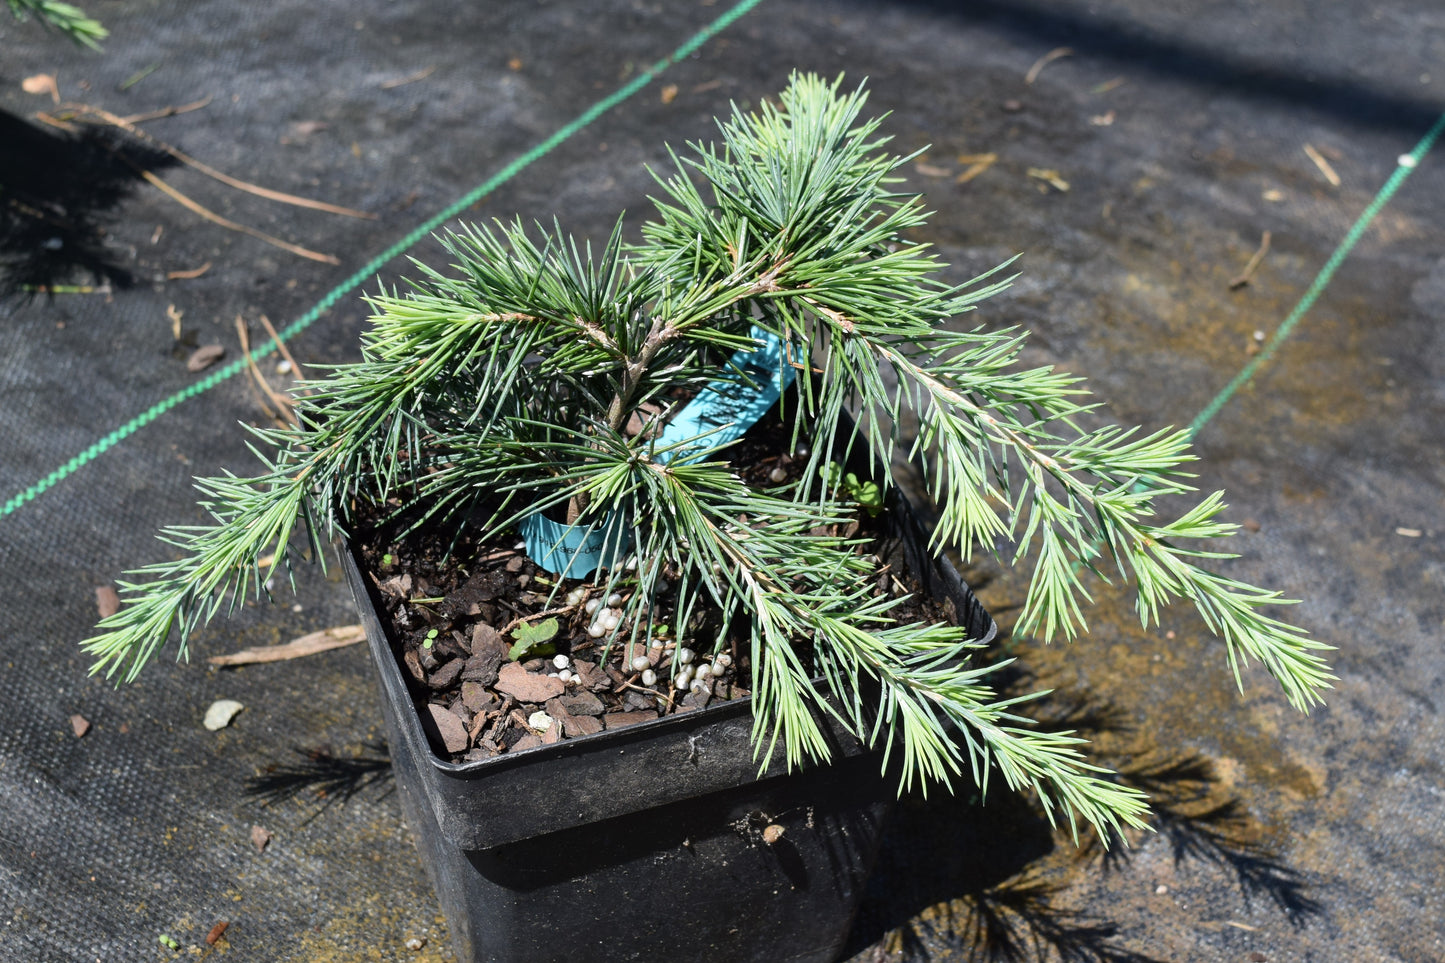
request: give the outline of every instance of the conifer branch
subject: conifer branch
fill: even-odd
[[[1019,370],[1020,333],[957,330],[958,318],[1007,286],[1006,265],[962,285],[943,284],[936,257],[906,234],[927,221],[920,197],[894,191],[904,157],[888,153],[878,120],[861,119],[866,95],[811,76],[796,76],[779,103],[719,123],[720,142],[675,155],[639,244],[624,245],[620,223],[596,252],[553,226],[467,226],[441,239],[455,263],[450,274],[421,265],[406,290],[377,292],[360,362],[336,367],[297,403],[297,427],[255,432],[275,452],[254,476],[198,480],[210,524],[163,530],[180,558],[140,568],[121,586],[125,603],[85,645],[97,672],[129,680],[175,635],[182,658],[199,626],[289,571],[292,535],[301,529],[317,557],[331,533],[353,525],[353,505],[412,504],[438,525],[476,524],[484,538],[506,534],[528,513],[568,504],[576,526],[599,531],[613,516],[634,520],[639,568],[627,618],[635,635],[655,617],[644,601],[667,569],[679,573],[673,615],[680,634],[704,604],[749,619],[755,746],[764,760],[780,745],[789,765],[828,758],[827,717],[900,759],[905,786],[972,779],[983,789],[995,770],[1012,789],[1036,791],[1051,818],[1090,823],[1104,839],[1143,820],[1144,800],[1086,761],[1074,734],[1039,732],[990,686],[975,643],[954,627],[896,621],[898,604],[867,589],[871,564],[848,539],[818,535],[857,511],[820,480],[823,465],[854,443],[872,446],[881,489],[895,486],[889,457],[898,443],[927,454],[926,479],[941,512],[934,548],[1016,545],[1015,562],[1033,564],[1021,629],[1070,638],[1085,630],[1090,577],[1110,565],[1135,582],[1138,614],[1147,626],[1170,601],[1189,600],[1221,640],[1238,679],[1247,660],[1259,660],[1301,710],[1316,703],[1333,678],[1320,653],[1328,647],[1267,613],[1288,599],[1203,568],[1231,556],[1199,546],[1230,535],[1220,493],[1208,494],[1172,522],[1155,519],[1157,498],[1192,494],[1185,432],[1079,427],[1096,412],[1077,378],[1047,369]],[[750,491],[702,435],[660,448],[629,423],[663,424],[684,398],[724,380],[746,389],[749,376],[726,365],[733,352],[754,347],[755,327],[779,339],[784,363],[807,373],[785,411],[795,438],[812,446],[803,480],[782,491]],[[902,438],[897,424],[911,410],[919,419],[918,437]],[[859,411],[857,439],[843,432],[848,410]]]

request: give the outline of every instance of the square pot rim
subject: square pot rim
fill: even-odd
[[[439,757],[433,749],[417,714],[413,712],[415,733],[427,749],[426,759],[437,772],[456,778],[478,777],[552,759],[562,759],[596,750],[608,751],[678,731],[690,731],[751,714],[752,694],[739,698],[618,728],[611,729],[483,759],[457,763]],[[365,623],[369,614],[376,622],[377,633],[366,631],[368,644],[389,698],[399,705],[411,704],[412,697],[393,652],[391,632],[381,616],[375,587],[366,576],[351,538],[342,538],[338,550],[349,581],[353,578],[371,603],[371,613],[361,613]],[[887,500],[887,511],[902,530],[896,533],[920,546],[926,546],[926,537],[910,503],[895,490]],[[933,563],[959,582],[987,622],[984,633],[972,641],[985,646],[997,637],[998,627],[946,555],[931,555]],[[821,718],[833,724],[824,728],[833,737],[844,735],[844,744],[857,739],[836,725],[837,720],[823,713]],[[769,775],[781,750],[759,764],[758,779]],[[815,676],[810,683],[826,699],[823,677]],[[968,613],[959,613],[960,622],[968,620]]]

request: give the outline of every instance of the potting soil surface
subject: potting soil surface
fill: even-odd
[[[1056,692],[1041,711],[1094,737],[1098,760],[1156,798],[1155,832],[1109,850],[1053,830],[1031,803],[1003,792],[903,800],[851,938],[848,960],[1437,960],[1445,958],[1445,733],[1438,710],[1445,673],[1445,433],[1445,150],[1434,144],[1445,108],[1445,13],[1407,0],[872,3],[812,0],[305,4],[90,2],[112,33],[100,55],[0,13],[0,793],[0,961],[164,960],[227,953],[264,960],[450,960],[447,932],[392,791],[365,651],[354,645],[295,660],[221,670],[203,659],[356,622],[339,570],[301,573],[295,593],[207,628],[189,665],[163,658],[122,689],[91,677],[79,648],[124,571],[166,557],[157,526],[200,522],[190,477],[251,468],[238,422],[265,424],[287,374],[263,316],[301,369],[356,358],[365,294],[439,254],[429,232],[459,218],[545,220],[601,241],[621,210],[634,231],[670,144],[710,137],[713,116],[777,93],[795,68],[865,80],[899,151],[927,150],[905,172],[936,214],[923,233],[960,281],[1023,251],[1015,284],[961,323],[1032,330],[1025,360],[1084,374],[1112,417],[1146,426],[1195,425],[1200,489],[1226,489],[1240,557],[1220,569],[1303,600],[1286,614],[1332,645],[1338,681],[1326,708],[1300,716],[1256,665],[1237,688],[1220,643],[1183,607],[1143,630],[1126,586],[1090,580],[1089,635],[1050,648],[1010,631],[1026,585],[1011,566],[976,558],[966,573],[1005,631],[1004,645]],[[244,706],[223,729],[204,728],[207,707],[226,698]],[[242,189],[248,184],[349,209],[306,207]]]

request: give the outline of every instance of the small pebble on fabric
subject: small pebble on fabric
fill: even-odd
[[[215,702],[208,708],[204,718],[203,725],[207,730],[216,731],[228,726],[238,713],[245,707],[235,700],[222,699]]]

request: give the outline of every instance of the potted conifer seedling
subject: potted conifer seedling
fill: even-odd
[[[925,222],[921,198],[892,190],[903,157],[888,154],[876,120],[860,120],[865,94],[799,75],[774,105],[720,123],[721,145],[694,145],[661,184],[656,216],[631,245],[616,231],[597,253],[554,229],[466,228],[443,237],[452,268],[424,267],[404,291],[376,294],[360,362],[337,367],[298,401],[298,428],[254,430],[271,453],[257,475],[199,480],[211,524],[164,531],[180,558],[142,568],[122,587],[125,604],[86,645],[99,673],[130,680],[174,632],[181,656],[199,624],[288,571],[300,528],[317,558],[337,538],[381,676],[391,750],[406,807],[464,960],[830,960],[840,950],[890,796],[902,787],[986,785],[991,770],[1074,828],[1081,819],[1107,838],[1145,821],[1146,800],[1085,760],[1078,737],[1031,728],[1018,699],[995,694],[982,653],[993,625],[939,554],[1012,540],[1034,566],[1019,631],[1072,638],[1081,624],[1082,571],[1110,564],[1134,578],[1145,623],[1174,598],[1193,602],[1235,666],[1257,659],[1303,710],[1330,684],[1321,644],[1264,612],[1279,596],[1199,567],[1200,542],[1230,534],[1217,493],[1171,521],[1155,518],[1155,499],[1190,492],[1186,432],[1076,427],[1088,406],[1074,377],[1016,367],[1022,335],[954,328],[954,320],[1008,282],[988,276],[955,287],[939,280],[940,264],[906,233]],[[940,519],[929,541],[898,494],[889,456],[905,441],[920,459]],[[917,439],[899,437],[905,408],[918,420]]]

